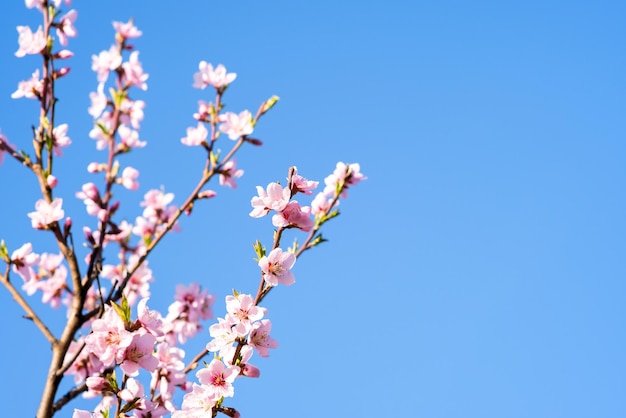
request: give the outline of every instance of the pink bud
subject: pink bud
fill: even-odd
[[[70,67],[63,67],[58,70],[54,72],[54,78],[57,79],[62,77],[66,75],[70,72]]]
[[[210,198],[215,197],[217,193],[215,191],[211,190],[207,190],[200,192],[198,195],[198,199],[206,199]]]
[[[56,187],[58,183],[58,179],[53,175],[48,175],[46,180],[47,184],[50,188],[54,188]]]
[[[69,232],[72,226],[72,221],[70,217],[68,217],[65,219],[64,228],[64,235],[68,236],[67,235]]]
[[[73,52],[66,49],[65,49],[58,52],[54,55],[55,58],[60,59],[66,59],[71,58],[74,54]]]

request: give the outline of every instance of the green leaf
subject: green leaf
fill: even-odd
[[[257,256],[257,259],[254,260],[257,261],[259,260],[266,255],[266,251],[265,246],[264,248],[262,244],[258,239],[253,245],[253,247]]]

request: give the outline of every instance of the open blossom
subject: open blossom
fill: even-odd
[[[18,83],[18,89],[10,95],[15,99],[24,97],[25,98],[33,99],[42,94],[43,86],[43,82],[39,79],[40,73],[38,69],[32,74],[31,79],[22,81]]]
[[[123,372],[129,376],[138,376],[140,367],[151,372],[155,370],[158,365],[158,359],[153,355],[153,351],[156,339],[153,335],[148,333],[144,334],[135,333],[130,343],[123,352],[118,351],[117,360]]]
[[[195,73],[193,87],[203,89],[208,86],[212,86],[216,88],[220,88],[226,86],[236,79],[236,73],[227,73],[225,67],[220,63],[214,70],[213,65],[202,60],[199,64],[199,72]]]
[[[231,140],[235,140],[242,136],[251,134],[253,131],[253,122],[251,113],[247,110],[245,110],[238,114],[238,115],[232,112],[227,112],[219,117],[221,122],[222,122],[219,127],[220,131],[226,134]]]
[[[53,129],[54,151],[55,155],[59,156],[63,155],[62,154],[61,148],[71,145],[71,139],[67,135],[68,128],[68,124],[62,124],[57,126]]]
[[[367,179],[360,171],[360,166],[358,163],[346,164],[342,162],[338,162],[333,173],[324,179],[326,185],[324,192],[331,195],[336,192],[337,187],[344,187],[340,197],[344,198],[347,197],[347,189],[351,186],[355,185],[361,181]]]
[[[138,59],[139,51],[133,51],[130,55],[129,60],[122,64],[123,69],[126,80],[129,84],[138,87],[143,90],[147,90],[147,85],[145,81],[149,78],[149,75],[143,72],[142,66]]]
[[[297,228],[307,232],[311,230],[313,226],[313,221],[310,216],[311,214],[311,208],[307,206],[301,207],[297,201],[290,201],[283,211],[276,213],[272,218],[272,222],[274,226],[283,228],[290,227]]]
[[[292,189],[294,193],[302,193],[308,195],[312,195],[314,189],[318,186],[319,182],[315,181],[311,181],[298,174],[296,167],[293,167],[294,171],[292,178]]]
[[[332,201],[332,195],[328,196],[328,195],[320,191],[315,197],[311,203],[311,211],[313,215],[317,216],[323,214],[321,213],[326,213],[330,210]],[[335,204],[335,206],[339,204],[339,200]]]
[[[238,187],[234,179],[241,177],[245,172],[241,169],[236,169],[236,160],[232,159],[223,164],[220,171],[219,181],[220,185],[229,187],[234,189]]]
[[[39,284],[39,288],[43,292],[42,299],[42,303],[49,304],[54,308],[58,308],[61,304],[61,297],[66,287],[66,281],[68,272],[66,266],[60,265],[47,280],[41,281]]]
[[[123,124],[132,126],[135,130],[140,128],[140,123],[144,118],[144,112],[145,102],[141,100],[136,100],[134,101],[127,98],[124,98],[121,105],[122,114],[120,118]]]
[[[125,125],[120,125],[118,129],[118,133],[122,142],[118,147],[121,150],[126,150],[134,148],[141,148],[146,146],[146,141],[139,140],[139,134],[137,130],[132,129]]]
[[[48,225],[57,221],[64,217],[64,212],[62,208],[62,198],[56,198],[50,203],[42,199],[38,200],[35,205],[36,211],[28,214],[31,219],[32,226],[36,229],[43,229]]]
[[[272,326],[271,321],[267,319],[264,319],[253,324],[253,329],[250,333],[248,344],[256,349],[261,357],[269,357],[269,348],[278,348],[278,342],[269,336]]]
[[[269,213],[270,210],[281,211],[286,207],[290,199],[291,193],[288,187],[282,187],[277,183],[269,183],[266,190],[259,186],[256,187],[258,195],[251,199],[251,204],[253,208],[249,215],[252,217],[257,218],[264,216]]]
[[[248,326],[251,326],[252,322],[262,319],[266,312],[266,309],[255,305],[252,296],[248,294],[239,294],[236,296],[226,296],[226,308],[228,313],[237,321]]]
[[[76,10],[71,10],[63,16],[60,20],[60,27],[56,31],[59,41],[62,46],[67,46],[68,43],[67,38],[77,36],[77,29],[73,26],[78,14]]]
[[[26,243],[12,253],[11,258],[11,262],[13,266],[13,271],[21,276],[25,282],[29,282],[30,280],[35,278],[35,273],[33,267],[37,265],[40,261],[40,256],[37,254],[32,252],[32,243]]]
[[[124,23],[116,21],[113,22],[113,26],[116,32],[126,39],[137,38],[141,36],[142,32],[136,27],[131,19],[128,23]]]
[[[232,383],[239,373],[239,367],[235,366],[228,366],[227,368],[221,360],[213,359],[206,368],[199,370],[196,375],[200,383],[208,387],[208,392],[211,393],[216,400],[222,397],[230,397],[234,396],[234,388]]]
[[[194,383],[191,391],[184,396],[181,408],[181,410],[174,411],[171,418],[203,418],[211,415],[211,410],[215,405],[219,398],[215,398],[215,392],[207,386]]]
[[[213,339],[206,344],[206,349],[211,352],[220,352],[220,356],[223,356],[223,352],[231,346],[237,338],[244,335],[249,331],[248,329],[238,330],[236,319],[231,315],[226,315],[226,318],[218,318],[218,322],[209,327],[209,333]]]
[[[104,87],[104,82],[98,83],[97,92],[91,92],[89,95],[91,101],[91,105],[88,110],[88,112],[92,117],[97,118],[99,117],[107,106],[108,100],[106,96],[103,91]]]
[[[288,251],[284,252],[279,247],[270,252],[267,256],[263,257],[257,262],[263,273],[265,281],[271,286],[275,286],[279,283],[286,285],[290,285],[294,283],[295,279],[293,274],[290,270],[296,262],[296,255]]]
[[[206,142],[208,135],[208,131],[203,123],[199,122],[197,128],[191,127],[187,128],[187,136],[182,138],[181,137],[181,141],[184,145],[191,146],[197,146],[201,145]]]
[[[19,57],[23,57],[28,54],[37,54],[45,48],[47,41],[41,25],[34,34],[28,26],[17,26],[17,30],[19,34],[18,42],[19,44],[19,49],[15,52],[15,56]]]
[[[109,72],[118,68],[122,63],[122,57],[116,46],[112,46],[108,51],[102,51],[97,55],[92,55],[92,70],[97,73],[97,79],[100,84],[107,80]]]
[[[238,367],[240,367],[240,375],[255,378],[260,376],[260,370],[256,367],[248,363],[253,354],[254,350],[250,345],[244,345],[241,349],[239,354],[241,358],[237,364]],[[231,346],[222,353],[220,353],[224,361],[228,365],[233,365],[233,361],[236,350],[236,346]]]
[[[133,191],[139,189],[139,182],[136,180],[139,175],[139,171],[132,167],[126,167],[123,171],[120,180],[121,184],[126,188]]]
[[[94,354],[103,364],[106,367],[113,365],[119,355],[123,355],[126,349],[133,341],[133,334],[126,330],[122,320],[113,308],[107,306],[102,317],[93,321],[92,326],[92,333],[85,337],[86,347],[87,352]]]

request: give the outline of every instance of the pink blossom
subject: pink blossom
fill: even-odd
[[[133,335],[132,342],[128,345],[123,353],[119,352],[118,351],[117,362],[121,363],[120,367],[125,374],[129,376],[138,376],[140,367],[151,372],[155,370],[158,365],[158,360],[153,354],[154,346],[156,342],[156,338],[151,334],[136,334]]]
[[[139,187],[139,182],[136,180],[139,175],[139,171],[132,167],[126,167],[123,171],[121,176],[120,181],[123,186],[129,190],[136,191]]]
[[[302,193],[308,195],[312,195],[314,189],[318,186],[319,182],[315,181],[310,181],[298,174],[296,167],[293,167],[294,173],[292,176],[292,186],[293,194],[298,193]]]
[[[325,178],[325,182],[326,186],[324,192],[328,194],[334,195],[338,188],[343,188],[341,195],[342,198],[347,197],[347,189],[351,186],[355,185],[361,181],[367,179],[360,171],[360,166],[358,163],[346,164],[342,162],[338,162],[333,173]]]
[[[57,126],[53,129],[54,151],[55,155],[59,156],[63,155],[62,154],[61,148],[69,146],[71,143],[71,139],[67,135],[68,128],[68,124],[62,124]]]
[[[279,283],[286,285],[290,285],[294,283],[295,279],[292,272],[290,270],[296,262],[296,255],[288,251],[284,253],[281,248],[276,248],[269,253],[269,255],[263,257],[257,262],[263,273],[265,281],[271,286],[275,286]]]
[[[154,281],[154,278],[152,274],[152,270],[148,267],[148,262],[144,261],[135,271],[130,278],[124,291],[124,294],[131,306],[135,304],[138,298],[150,297],[150,282]],[[129,265],[134,265],[139,261],[139,254],[134,254],[129,257],[128,262]]]
[[[122,63],[122,57],[116,46],[112,46],[108,51],[102,51],[97,55],[92,55],[92,70],[97,73],[97,79],[100,84],[107,80],[109,72],[118,68]]]
[[[218,318],[218,323],[214,324],[209,327],[209,333],[213,339],[206,344],[206,349],[211,352],[218,352],[222,353],[227,348],[232,345],[235,340],[249,331],[250,330],[244,330],[244,334],[237,332],[236,327],[237,323],[235,319],[232,315],[226,315],[226,318]]]
[[[42,298],[42,302],[46,304],[48,303],[54,308],[58,308],[61,303],[62,290],[66,289],[67,268],[62,265],[55,269],[53,274],[46,280],[41,282],[39,286],[43,293]]]
[[[265,319],[261,321],[253,323],[253,329],[251,332],[248,340],[248,344],[256,349],[261,357],[269,357],[269,348],[273,349],[278,347],[278,342],[269,336],[272,325],[270,320]]]
[[[111,131],[113,123],[112,114],[109,112],[104,112],[96,122],[98,123],[92,129],[89,134],[89,137],[96,140],[96,148],[99,150],[103,150],[108,147],[110,142],[109,133]]]
[[[113,365],[118,357],[123,357],[127,347],[133,342],[133,334],[127,331],[122,320],[115,311],[115,310],[107,306],[102,317],[93,321],[92,326],[92,333],[85,337],[86,347],[87,352],[93,353],[103,364],[106,367]]]
[[[174,193],[167,193],[167,194],[160,190],[153,189],[144,194],[144,200],[141,204],[142,207],[151,208],[155,210],[163,210],[173,201],[174,197]]]
[[[265,191],[260,185],[256,187],[258,195],[251,199],[251,204],[254,208],[250,213],[250,217],[258,218],[264,216],[269,213],[270,210],[281,211],[287,206],[291,195],[291,192],[288,187],[282,187],[277,183],[269,183]]]
[[[253,131],[253,122],[251,113],[247,110],[245,110],[238,114],[238,115],[232,112],[227,112],[220,116],[220,122],[222,122],[219,127],[220,131],[228,135],[231,140],[235,140],[242,136],[251,134]]]
[[[240,375],[255,378],[260,376],[260,370],[256,367],[248,363],[253,354],[254,350],[251,345],[244,345],[241,349],[239,354],[240,358],[237,364],[240,368]],[[231,346],[222,353],[220,353],[224,360],[227,365],[232,365],[237,359],[234,358],[236,350],[236,346]]]
[[[97,358],[96,356],[83,349],[84,337],[80,336],[77,341],[72,341],[66,354],[64,360],[64,366],[67,367],[70,360],[74,360],[65,373],[65,374],[74,375],[74,383],[80,383],[90,376],[103,370],[104,368],[101,362]]]
[[[121,120],[123,124],[132,126],[135,130],[140,128],[140,123],[144,118],[144,112],[145,102],[141,100],[136,100],[134,101],[126,98],[122,101],[121,108],[123,113],[121,116]]]
[[[118,150],[126,150],[134,148],[140,148],[145,147],[146,141],[139,141],[138,131],[134,130],[130,128],[125,125],[119,125],[118,132],[122,142],[118,147]]]
[[[210,388],[206,385],[199,385],[194,383],[191,391],[184,396],[181,409],[172,413],[172,418],[203,418],[211,415],[211,411],[213,407],[219,399],[216,396],[215,391]]]
[[[191,127],[187,128],[187,136],[182,138],[181,137],[181,141],[184,145],[191,146],[198,146],[204,144],[206,144],[206,140],[208,136],[208,131],[202,122],[198,122],[197,128]]]
[[[76,193],[76,197],[82,200],[86,207],[87,213],[91,215],[98,215],[102,209],[103,211],[101,198],[97,187],[94,183],[90,182],[83,184],[81,191]]]
[[[226,306],[227,312],[235,318],[239,323],[246,324],[248,329],[253,321],[256,321],[262,319],[266,312],[266,308],[259,307],[254,304],[254,300],[250,294],[239,294],[236,296],[226,296]]]
[[[239,373],[239,367],[235,366],[226,367],[222,361],[215,359],[213,359],[206,368],[200,370],[195,374],[201,384],[208,386],[209,393],[213,393],[215,399],[218,399],[222,397],[230,397],[234,396],[234,388],[232,383]]]
[[[212,86],[216,88],[220,88],[226,86],[236,79],[236,73],[227,73],[225,67],[220,63],[214,70],[213,65],[202,60],[199,64],[199,72],[195,73],[193,87],[196,88],[203,89],[208,86]]]
[[[332,201],[334,199],[328,197],[328,195],[320,191],[313,200],[311,204],[311,211],[313,215],[317,216],[326,213],[330,210]],[[335,205],[339,204],[338,200]]]
[[[168,308],[168,314],[164,320],[170,324],[170,332],[174,333],[182,344],[189,338],[194,336],[201,327],[199,321],[208,319],[212,317],[212,312],[211,307],[214,301],[215,297],[208,293],[207,289],[202,289],[198,283],[192,283],[188,287],[183,285],[177,285],[176,289],[175,300]]]
[[[108,100],[106,96],[103,91],[104,83],[99,83],[97,88],[97,92],[93,92],[89,94],[91,102],[91,106],[89,107],[88,112],[92,117],[96,118],[100,116],[108,104]]]
[[[114,21],[113,26],[116,32],[120,34],[123,38],[128,39],[136,38],[141,37],[142,33],[134,24],[132,19],[125,23]]]
[[[149,75],[143,72],[143,69],[138,59],[139,51],[133,51],[130,55],[129,60],[121,65],[122,66],[126,80],[129,84],[138,87],[143,90],[147,90],[147,85],[145,81],[149,78]]]
[[[43,81],[39,79],[39,70],[36,70],[32,75],[31,79],[19,82],[17,90],[11,94],[11,97],[15,99],[22,97],[32,99],[42,95],[43,85]]]
[[[237,185],[234,179],[241,177],[245,172],[241,169],[236,169],[236,159],[231,159],[221,166],[220,173],[219,181],[220,185],[229,187],[233,189],[237,189]]]
[[[71,10],[63,16],[60,20],[60,27],[56,31],[59,41],[62,46],[67,46],[67,38],[73,37],[77,37],[77,29],[73,26],[78,14],[76,10]]]
[[[137,307],[137,312],[138,320],[145,329],[152,334],[157,337],[163,336],[162,326],[163,328],[163,321],[161,315],[158,311],[151,310],[147,307],[147,303],[150,298],[142,298]]]
[[[197,120],[202,121],[206,121],[211,113],[212,108],[213,110],[213,105],[212,103],[208,103],[201,100],[199,101],[198,102],[198,112],[193,114],[193,117]]]
[[[290,227],[297,228],[307,232],[311,230],[313,226],[313,221],[310,216],[311,214],[311,208],[307,206],[301,207],[297,201],[290,201],[284,210],[279,212],[272,217],[272,222],[274,226],[283,228]]]
[[[47,40],[45,35],[41,26],[40,25],[34,34],[28,26],[17,26],[17,30],[19,34],[18,42],[19,44],[19,49],[15,52],[15,56],[19,57],[23,57],[28,54],[39,54],[46,46]]]
[[[11,263],[13,266],[13,271],[18,274],[27,282],[36,277],[33,267],[37,265],[40,261],[40,256],[37,254],[32,252],[32,245],[30,242],[23,245],[12,253],[11,258]]]
[[[63,199],[57,198],[50,203],[42,199],[38,200],[35,205],[36,211],[28,214],[31,219],[32,226],[36,229],[45,229],[47,225],[56,222],[64,217],[64,212],[62,208]]]

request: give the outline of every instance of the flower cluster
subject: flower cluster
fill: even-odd
[[[102,180],[85,182],[75,196],[82,201],[95,226],[82,226],[87,255],[79,261],[74,244],[73,224],[61,197],[55,197],[59,180],[53,172],[53,162],[71,142],[68,123],[55,123],[55,82],[69,73],[69,67],[56,67],[74,54],[65,48],[78,33],[75,25],[78,15],[74,9],[62,14],[61,5],[71,6],[71,0],[25,0],[26,7],[40,11],[44,24],[36,29],[18,25],[18,57],[39,56],[45,64],[28,79],[20,82],[12,97],[34,99],[41,104],[40,126],[34,128],[34,158],[12,144],[0,133],[0,164],[5,157],[13,158],[36,174],[43,195],[35,204],[35,211],[27,214],[33,228],[52,235],[58,244],[59,253],[35,252],[30,241],[11,252],[3,240],[0,244],[0,259],[6,263],[5,273],[0,273],[0,282],[7,288],[52,345],[57,368],[48,378],[45,391],[54,396],[42,399],[39,416],[47,416],[78,395],[100,399],[92,411],[74,410],[73,418],[121,416],[158,417],[170,414],[177,418],[217,415],[240,416],[236,409],[223,405],[224,399],[234,396],[234,381],[240,377],[260,377],[260,370],[250,362],[255,352],[263,358],[279,345],[270,335],[272,327],[265,308],[258,306],[268,292],[280,284],[290,285],[296,282],[292,269],[301,253],[324,241],[318,231],[325,222],[338,214],[335,208],[350,187],[365,179],[358,164],[338,163],[334,173],[326,178],[324,191],[315,196],[310,205],[300,205],[295,195],[311,196],[320,183],[303,178],[294,166],[290,170],[285,187],[276,182],[257,189],[249,216],[259,218],[271,213],[275,239],[269,252],[258,241],[254,246],[261,278],[256,296],[235,292],[225,300],[226,314],[209,327],[206,348],[185,365],[185,352],[180,346],[199,334],[212,314],[215,297],[199,284],[179,285],[165,316],[147,306],[155,278],[146,258],[167,233],[177,230],[180,216],[191,213],[197,201],[214,197],[216,192],[205,187],[216,176],[220,185],[234,189],[245,171],[237,166],[236,153],[244,144],[261,145],[261,140],[251,137],[260,118],[278,102],[277,95],[263,102],[257,111],[224,112],[223,95],[238,75],[202,60],[193,78],[193,87],[203,90],[210,86],[215,94],[213,102],[200,101],[181,144],[206,151],[206,163],[198,183],[183,204],[174,204],[174,195],[161,188],[146,191],[134,222],[119,218],[118,190],[138,191],[140,187],[138,170],[121,162],[130,153],[147,145],[138,133],[144,118],[145,102],[134,97],[136,90],[146,90],[148,77],[139,59],[140,54],[131,43],[143,34],[132,22],[113,22],[115,43],[92,57],[92,66],[98,85],[90,95],[89,113],[95,120],[89,136],[106,156],[87,165],[87,171]],[[13,273],[22,279],[21,291],[30,297],[41,291],[41,301],[53,308],[67,307],[67,331],[57,338],[33,311],[9,278]],[[289,229],[309,233],[303,243],[284,250],[280,247],[283,232]],[[76,386],[55,401],[61,375],[72,376]],[[209,352],[215,357],[196,373],[196,382],[188,381],[187,376]],[[222,136],[231,148],[223,153],[214,146]],[[177,390],[186,393],[179,408],[174,401]],[[64,48],[55,50],[55,43]]]

